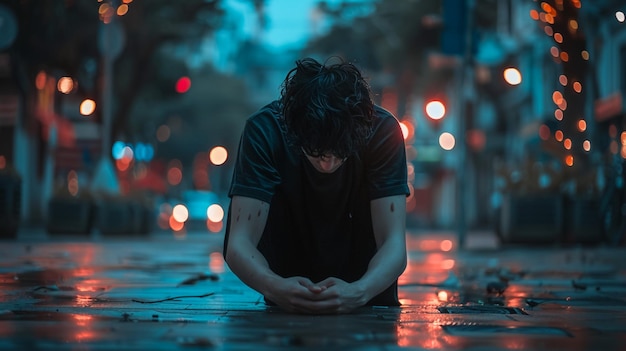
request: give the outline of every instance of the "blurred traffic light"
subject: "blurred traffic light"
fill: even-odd
[[[191,85],[191,81],[189,77],[185,76],[184,76],[180,78],[179,78],[176,83],[175,85],[175,89],[177,93],[182,94],[186,92],[190,89]]]

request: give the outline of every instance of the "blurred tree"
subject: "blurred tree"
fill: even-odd
[[[178,1],[152,0],[130,2],[126,13],[122,15],[113,15],[112,20],[120,22],[123,29],[124,45],[119,56],[114,63],[112,140],[121,134],[132,134],[135,130],[128,129],[134,117],[130,113],[138,96],[151,97],[161,102],[164,98],[175,96],[174,85],[177,78],[188,73],[187,64],[183,58],[171,59],[171,51],[192,53],[220,26],[223,13],[220,0],[184,0]],[[76,77],[79,82],[79,89],[97,99],[101,94],[100,52],[98,46],[98,38],[103,25],[99,11],[101,5],[108,2],[114,9],[123,3],[118,0],[68,0],[64,1],[50,0],[0,0],[14,11],[18,20],[18,36],[13,46],[9,49],[16,66],[15,72],[25,94],[33,94],[35,76],[42,68],[51,73],[58,72]],[[200,101],[201,105],[208,101],[204,95]],[[144,95],[144,89],[151,92]]]
[[[185,93],[177,97],[163,100],[158,104],[154,103],[155,97],[162,94],[155,85],[150,89],[144,89],[130,112],[133,117],[129,123],[129,129],[134,137],[144,141],[155,141],[158,128],[164,126],[169,132],[169,138],[157,144],[155,157],[167,159],[178,158],[185,164],[190,164],[197,152],[208,152],[211,147],[221,145],[226,147],[233,155],[238,145],[239,135],[247,117],[253,112],[253,108],[242,97],[246,95],[246,87],[243,82],[218,72],[208,66],[202,69],[190,72],[191,88]]]
[[[312,40],[304,50],[304,55],[339,55],[357,63],[369,72],[382,73],[391,78],[391,82],[383,82],[387,86],[394,86],[398,94],[398,115],[402,117],[407,100],[413,94],[442,88],[452,76],[453,66],[443,66],[439,69],[433,69],[428,59],[430,53],[439,53],[441,46],[441,31],[444,25],[442,15],[443,0],[420,1],[416,0],[382,0],[375,2],[375,10],[369,15],[355,18],[349,22],[355,6],[365,6],[361,2],[345,2],[333,7],[324,2],[320,2],[319,11],[329,18],[333,25],[328,33]],[[474,14],[477,32],[494,27],[496,19],[495,11],[497,0],[478,0]]]
[[[193,52],[200,47],[206,37],[220,27],[223,11],[220,6],[220,0],[186,0],[182,1],[152,0],[148,1],[135,1],[130,4],[128,13],[117,18],[123,24],[125,31],[125,47],[115,65],[114,94],[117,102],[114,117],[112,134],[117,135],[127,129],[127,122],[132,118],[130,114],[136,97],[148,86],[158,84],[164,94],[176,94],[173,86],[179,77],[188,73],[185,60],[176,61],[163,56],[174,50]],[[155,98],[164,98],[162,95]]]

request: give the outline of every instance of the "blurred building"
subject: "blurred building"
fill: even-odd
[[[467,163],[456,163],[466,169],[464,186],[459,190],[462,201],[467,201],[465,217],[469,226],[485,226],[496,229],[507,240],[536,241],[596,242],[624,236],[623,190],[624,136],[624,113],[623,98],[626,91],[626,28],[623,1],[601,1],[551,1],[541,2],[497,1],[498,25],[496,30],[481,37],[471,67],[471,92],[460,92],[458,97],[465,102],[458,111],[464,120],[459,134],[465,134]],[[521,75],[519,85],[508,82],[504,70],[515,68]]]

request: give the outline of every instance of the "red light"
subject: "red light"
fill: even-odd
[[[175,87],[176,92],[181,94],[186,92],[190,89],[191,85],[191,81],[189,77],[184,76],[177,80]]]

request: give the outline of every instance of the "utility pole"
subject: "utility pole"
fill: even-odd
[[[465,12],[464,45],[464,49],[458,87],[459,91],[458,98],[459,113],[458,126],[459,130],[458,135],[458,149],[459,157],[456,183],[457,181],[457,193],[456,210],[457,224],[458,246],[461,249],[465,247],[467,234],[467,220],[466,216],[467,206],[467,175],[466,171],[468,166],[467,153],[467,142],[466,138],[467,120],[473,112],[473,104],[474,80],[473,35],[475,4],[475,0],[465,0],[466,11]]]
[[[114,18],[108,23],[100,23],[99,49],[102,56],[103,71],[102,69],[103,80],[101,101],[99,102],[102,119],[101,135],[102,139],[102,152],[91,187],[93,191],[101,191],[107,193],[118,194],[120,190],[117,176],[110,157],[112,144],[111,137],[112,132],[113,104],[112,83],[113,85],[113,63],[121,53],[124,43],[124,35],[121,24]]]

